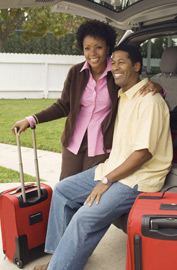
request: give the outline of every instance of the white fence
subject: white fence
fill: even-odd
[[[24,54],[12,54],[0,53],[0,99],[19,99],[30,98],[34,99],[43,98],[59,98],[61,94],[63,88],[63,84],[69,69],[74,64],[84,61],[84,56],[53,55],[46,55]],[[151,59],[151,66],[159,66],[159,59]],[[143,59],[144,66],[146,64],[146,59]]]
[[[17,99],[30,98],[34,99],[43,98],[56,98],[60,97],[61,92],[63,88],[63,84],[69,69],[73,65],[80,62],[84,61],[84,57],[82,56],[55,55],[45,55],[23,54],[10,54],[0,53],[0,99]]]

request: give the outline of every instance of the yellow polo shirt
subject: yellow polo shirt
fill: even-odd
[[[135,150],[148,149],[152,155],[151,159],[143,164],[137,171],[120,181],[120,182],[133,188],[137,183],[139,191],[150,192],[160,191],[164,184],[165,178],[171,167],[172,157],[172,143],[171,134],[169,126],[169,110],[164,100],[160,94],[153,95],[150,93],[143,97],[139,94],[139,90],[148,80],[144,79],[125,92],[119,91],[119,100],[118,111],[115,123],[112,149],[109,157],[105,162],[98,165],[95,172],[95,181],[100,180],[106,175],[123,163]]]

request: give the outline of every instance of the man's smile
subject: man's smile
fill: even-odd
[[[123,74],[119,73],[113,73],[114,78],[116,79],[120,78]]]

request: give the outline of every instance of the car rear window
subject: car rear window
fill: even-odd
[[[160,63],[162,54],[165,49],[169,47],[176,46],[177,46],[177,35],[170,35],[172,36],[167,36],[149,39],[140,45],[140,49],[143,59],[143,65],[149,78],[154,75],[158,73],[160,73]]]
[[[138,2],[142,1],[144,0],[130,0],[132,1],[128,0],[104,0],[106,1],[98,0],[88,0],[89,2],[93,2],[108,9],[118,12],[119,12]]]

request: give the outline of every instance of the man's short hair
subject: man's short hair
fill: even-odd
[[[137,48],[132,45],[119,45],[115,47],[113,51],[114,52],[119,50],[127,52],[131,61],[133,65],[138,62],[140,62],[141,66],[139,72],[140,75],[142,71],[142,57],[140,52]]]

